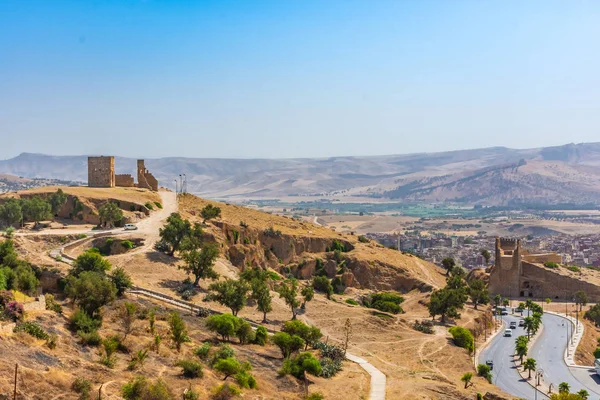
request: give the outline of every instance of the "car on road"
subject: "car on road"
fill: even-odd
[[[486,360],[486,365],[490,367],[490,370],[493,370],[493,364],[494,366],[493,360]]]
[[[519,327],[523,327],[524,325],[524,320],[520,319],[522,320],[519,320],[519,324],[518,325]]]
[[[515,321],[511,321],[510,324],[510,329],[516,329],[517,327],[517,322]]]
[[[507,337],[512,337],[512,330],[510,329],[506,329],[504,332],[504,336]]]
[[[125,230],[136,230],[139,228],[136,225],[132,224],[125,224],[124,229]]]

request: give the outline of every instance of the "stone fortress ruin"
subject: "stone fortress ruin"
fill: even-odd
[[[115,174],[115,162],[113,156],[98,156],[94,157],[88,157],[88,186],[102,188],[125,187],[136,187],[148,189],[154,191],[158,191],[158,180],[146,169],[144,160],[137,160],[137,176],[138,184],[135,183],[134,178],[131,174]]]
[[[533,253],[522,247],[520,239],[501,238],[497,237],[495,244],[495,265],[491,267],[489,282],[489,290],[491,295],[499,294],[506,297],[513,298],[521,297],[528,298],[562,300],[567,298],[570,302],[575,292],[581,290],[585,291],[589,298],[594,301],[600,301],[600,286],[590,281],[589,277],[581,273],[572,272],[563,267],[555,268],[549,268],[543,265],[548,262],[559,264],[563,263],[561,256],[555,253]]]

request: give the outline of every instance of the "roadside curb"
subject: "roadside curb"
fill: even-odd
[[[474,359],[478,365],[480,363],[479,356],[480,358],[481,354],[493,340],[499,333],[503,331],[503,330],[506,325],[504,321],[501,324],[490,336],[476,351],[474,357]]]
[[[574,360],[575,354],[578,346],[583,336],[584,332],[584,323],[577,321],[577,319],[567,315],[550,311],[546,311],[546,313],[558,316],[566,320],[572,324],[572,332],[575,328],[576,331],[574,335],[572,335],[572,340],[565,350],[564,357],[563,355],[565,364],[569,367],[590,369],[595,367],[591,366],[585,366],[577,365]]]

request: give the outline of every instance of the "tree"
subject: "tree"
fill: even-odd
[[[287,305],[290,306],[292,313],[292,320],[295,320],[297,315],[296,310],[300,304],[297,298],[298,294],[298,281],[294,278],[290,278],[282,282],[277,289],[278,294],[279,292],[280,298],[284,299]]]
[[[583,308],[583,306],[587,305],[588,301],[588,297],[585,291],[581,290],[576,292],[574,296],[576,305],[580,306],[578,307],[581,312]]]
[[[304,378],[306,372],[315,376],[319,376],[322,371],[322,367],[318,359],[316,359],[310,352],[306,352],[300,354],[293,359],[291,363],[291,374],[297,378],[300,379]]]
[[[222,337],[223,341],[228,341],[231,336],[235,335],[238,325],[239,325],[238,318],[231,314],[222,314],[220,315],[213,315],[208,318],[206,324],[209,330],[216,333]]]
[[[528,350],[528,344],[529,340],[527,336],[519,336],[516,340],[515,352],[520,359],[520,362],[523,363],[523,357],[527,356]]]
[[[250,288],[247,282],[240,280],[227,279],[224,281],[213,283],[209,286],[208,290],[212,292],[208,297],[211,300],[216,301],[229,308],[234,316],[237,316],[238,312],[245,306],[248,294]]]
[[[600,304],[595,304],[594,306],[590,307],[590,309],[589,310],[585,312],[584,317],[585,318],[593,322],[594,322],[595,326],[600,326]]]
[[[477,369],[477,371],[478,375],[484,377],[490,384],[492,381],[492,377],[491,370],[490,366],[489,366],[485,364],[478,364]]]
[[[449,328],[449,332],[453,337],[454,344],[460,347],[465,348],[470,353],[474,351],[474,338],[472,333],[467,329],[463,327],[457,326]]]
[[[52,217],[51,208],[50,204],[41,198],[37,196],[30,199],[26,199],[22,201],[23,219],[29,221],[33,221],[37,225],[41,221]]]
[[[531,372],[536,370],[536,360],[532,358],[527,358],[523,365],[524,370],[528,371],[529,372],[528,379],[531,379]]]
[[[435,291],[431,294],[429,306],[428,304],[429,314],[435,319],[436,314],[441,316],[441,322],[445,323],[445,317],[456,318],[460,318],[458,310],[463,308],[467,298],[464,289],[450,289],[446,287]]]
[[[219,359],[213,366],[216,371],[221,372],[224,376],[224,381],[229,377],[237,374],[244,369],[243,368],[240,362],[236,359],[232,357],[223,359]]]
[[[118,267],[111,273],[110,277],[115,286],[117,290],[117,296],[122,297],[127,289],[132,288],[132,281],[130,275],[126,272],[124,268]]]
[[[21,223],[23,219],[23,214],[21,206],[18,200],[14,199],[9,199],[0,206],[0,219],[6,226],[10,226],[17,225]]]
[[[170,313],[168,321],[170,329],[171,338],[175,344],[178,353],[181,349],[182,344],[190,341],[185,323],[181,317],[177,312]]]
[[[312,285],[315,290],[325,293],[328,300],[331,299],[331,295],[333,294],[334,290],[334,289],[330,281],[327,276],[315,276],[313,279]]]
[[[500,306],[500,305],[502,301],[502,297],[498,294],[494,296],[494,303],[496,306],[496,307]]]
[[[254,280],[252,283],[252,293],[251,298],[257,302],[257,307],[258,311],[263,312],[263,323],[267,323],[267,313],[272,311],[272,297],[268,286],[265,281]]]
[[[59,188],[56,192],[51,194],[49,197],[48,201],[51,207],[51,212],[52,210],[53,215],[56,215],[64,205],[66,203],[67,199],[67,195]]]
[[[125,302],[123,305],[121,312],[122,322],[124,330],[124,334],[123,341],[126,339],[133,329],[133,325],[136,319],[137,307],[135,303]]]
[[[182,219],[181,215],[178,213],[173,213],[167,218],[167,222],[165,226],[159,230],[161,240],[170,246],[169,255],[173,256],[176,250],[178,252],[183,241],[190,233],[192,229],[190,222]]]
[[[469,385],[471,382],[472,376],[474,375],[470,372],[466,372],[461,378],[461,381],[465,383],[465,384],[464,388],[466,389]]]
[[[581,389],[581,390],[577,392],[577,395],[581,397],[583,400],[587,400],[589,396],[589,392],[587,390],[583,389]]]
[[[98,213],[99,211],[100,224],[105,227],[107,226],[111,228],[113,227],[123,219],[123,214],[122,210],[118,207],[116,203],[112,202],[108,202],[99,207]]]
[[[111,263],[107,260],[101,255],[96,251],[88,250],[83,253],[73,262],[73,266],[69,274],[69,275],[77,277],[83,272],[94,272],[105,275],[106,271],[111,270]]]
[[[469,295],[474,306],[474,309],[478,310],[477,309],[478,304],[487,304],[489,301],[489,293],[483,280],[479,279],[474,279],[469,282]]]
[[[306,324],[301,321],[297,320],[292,320],[284,323],[282,331],[292,336],[297,336],[303,339],[305,343],[305,350],[307,349],[308,345],[319,340],[322,336],[320,329],[315,326],[311,326]]]
[[[293,353],[300,350],[305,344],[303,339],[296,335],[291,335],[285,332],[276,332],[272,337],[272,342],[280,349],[285,360]]]
[[[485,261],[486,264],[490,262],[491,256],[490,252],[486,249],[481,249],[480,254],[484,257]]]
[[[569,393],[570,391],[570,385],[566,382],[561,382],[558,387],[559,393]]]
[[[116,287],[110,280],[106,279],[106,275],[93,271],[85,271],[76,276],[68,276],[65,291],[66,295],[87,314],[93,317],[97,315],[102,306],[108,304],[114,300],[116,296]]]
[[[442,260],[442,265],[445,270],[446,268],[446,275],[448,276],[449,274],[455,266],[455,261],[453,258],[447,257]]]
[[[303,297],[303,301],[301,307],[301,309],[305,309],[306,305],[306,303],[312,300],[314,296],[314,289],[313,287],[309,285],[302,288],[301,293]]]
[[[502,301],[503,306],[508,307],[510,303],[508,299],[503,299],[503,303]]]
[[[207,223],[205,222],[211,219],[220,217],[221,213],[221,209],[218,207],[211,204],[207,204],[201,211],[201,215],[204,220],[205,221],[202,222]]]
[[[524,328],[527,330],[528,338],[531,334],[535,334],[539,328],[541,321],[541,319],[536,317],[531,316],[529,317],[525,317],[524,320]]]
[[[217,246],[211,243],[204,245],[200,251],[196,249],[183,251],[182,257],[186,264],[180,268],[184,270],[189,274],[193,274],[195,278],[194,285],[197,287],[200,279],[217,279],[218,275],[213,268],[215,261],[220,253]]]

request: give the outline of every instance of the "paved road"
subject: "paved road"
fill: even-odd
[[[598,384],[600,381],[596,375],[586,369],[578,368],[569,368],[564,361],[564,354],[567,344],[567,321],[563,318],[550,314],[544,314],[542,321],[544,328],[543,332],[534,344],[529,353],[529,357],[536,359],[538,367],[543,369],[544,373],[544,381],[548,384],[552,383],[554,388],[557,388],[558,384],[562,382],[567,382],[571,387],[571,392],[576,392],[582,389],[588,390],[591,399],[596,399],[600,398],[600,387]],[[569,323],[569,332],[574,326]]]
[[[535,391],[526,381],[522,379],[513,362],[513,357],[516,337],[527,334],[522,327],[517,327],[513,332],[513,337],[504,337],[502,332],[498,334],[486,349],[480,355],[478,363],[485,363],[486,360],[491,359],[494,361],[494,367],[492,373],[493,378],[492,383],[499,387],[504,391],[520,398],[531,399],[535,399]],[[502,317],[507,327],[511,321],[519,321],[520,316],[507,315]],[[548,398],[538,391],[538,399]]]

